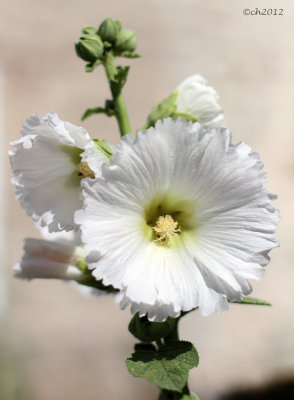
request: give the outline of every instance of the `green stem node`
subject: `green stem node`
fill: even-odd
[[[115,58],[112,51],[108,51],[106,59],[103,64],[104,64],[105,69],[112,95],[113,99],[115,115],[117,120],[121,136],[131,133],[131,128],[127,111],[126,105],[120,89],[119,91],[115,86],[115,77],[117,73],[117,68],[115,64]]]

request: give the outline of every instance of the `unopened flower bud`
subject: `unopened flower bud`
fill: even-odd
[[[117,32],[118,33],[122,30],[122,26],[121,21],[117,20],[113,22],[116,24]]]
[[[110,43],[114,43],[116,39],[117,34],[119,31],[117,23],[110,18],[106,18],[100,25],[98,29],[98,33],[102,40]]]
[[[91,62],[95,61],[101,57],[103,53],[103,44],[99,36],[97,35],[92,34],[88,34],[81,37],[79,41],[75,43],[75,47],[77,55],[81,58],[86,61]]]
[[[197,74],[189,77],[180,84],[169,96],[153,107],[147,119],[147,123],[144,127],[145,129],[155,125],[156,121],[169,117],[176,119],[181,116],[185,118],[187,121],[198,122],[207,128],[218,127],[225,127],[223,112],[219,103],[219,96],[213,88],[207,84],[206,80],[201,76]]]
[[[97,28],[93,26],[84,26],[82,30],[82,33],[85,34],[90,34],[94,35],[97,34]]]
[[[131,52],[135,50],[136,49],[137,41],[136,35],[134,31],[130,30],[122,30],[122,31],[118,33],[116,40],[116,49],[121,52]]]

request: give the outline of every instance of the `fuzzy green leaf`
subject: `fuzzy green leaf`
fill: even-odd
[[[234,302],[232,303],[240,304],[257,305],[267,306],[271,306],[272,304],[266,301],[251,297],[244,297],[242,301],[238,302]]]
[[[161,347],[156,352],[155,348],[137,349],[132,355],[132,357],[126,360],[126,364],[129,371],[134,377],[141,377],[162,389],[181,392],[187,381],[189,370],[198,365],[199,359],[198,354],[192,343],[184,341],[173,341]]]

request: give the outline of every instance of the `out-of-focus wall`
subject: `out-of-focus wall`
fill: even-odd
[[[200,366],[191,373],[190,387],[205,400],[236,386],[256,385],[277,376],[294,373],[294,331],[293,304],[294,300],[293,241],[294,101],[294,23],[294,1],[252,0],[245,1],[225,0],[207,1],[193,0],[103,1],[13,0],[1,3],[0,26],[0,62],[4,78],[4,111],[4,121],[2,157],[6,157],[8,142],[18,138],[21,124],[30,114],[56,111],[62,119],[78,124],[85,107],[102,105],[109,92],[102,69],[90,74],[83,73],[83,63],[75,55],[73,45],[83,25],[96,25],[108,16],[122,20],[124,27],[136,30],[139,42],[138,49],[144,58],[130,61],[131,71],[124,91],[134,129],[143,125],[151,106],[170,93],[181,80],[194,73],[202,73],[219,92],[228,127],[233,131],[234,142],[244,140],[260,154],[269,175],[269,188],[280,196],[276,203],[281,210],[282,218],[277,235],[282,247],[271,252],[272,260],[262,281],[254,284],[254,296],[272,301],[273,308],[252,307],[232,305],[226,314],[203,318],[195,312],[183,319],[180,332],[181,338],[192,341],[200,352]],[[0,195],[9,207],[0,222],[5,225],[3,276],[7,276],[8,306],[0,328],[0,346],[3,350],[0,363],[0,386],[6,390],[5,400],[16,399],[58,400],[155,399],[158,392],[145,381],[129,376],[123,359],[130,355],[134,340],[126,330],[130,317],[129,310],[122,312],[110,297],[86,298],[70,285],[52,281],[23,282],[12,279],[12,265],[21,258],[23,237],[39,235],[31,222],[14,199],[14,190],[7,180]],[[83,124],[90,134],[117,143],[119,138],[115,121],[102,116],[93,116]],[[283,8],[283,16],[244,16],[243,9]],[[5,181],[9,166],[7,160],[0,180]]]

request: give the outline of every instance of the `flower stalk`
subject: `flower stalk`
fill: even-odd
[[[130,124],[127,110],[125,102],[122,94],[120,89],[117,90],[115,78],[118,72],[118,70],[115,64],[115,58],[113,52],[109,51],[103,64],[105,69],[112,95],[114,107],[115,116],[117,120],[121,136],[131,133],[131,128]]]
[[[265,188],[266,177],[258,154],[243,142],[233,145],[230,131],[226,129],[218,94],[198,73],[186,79],[168,96],[152,108],[144,128],[136,137],[123,137],[132,131],[122,92],[130,67],[116,65],[116,56],[131,59],[141,57],[135,51],[137,43],[135,31],[122,28],[122,22],[107,18],[98,26],[85,26],[75,46],[77,56],[86,62],[85,71],[91,72],[100,65],[104,66],[112,97],[106,100],[103,107],[87,108],[82,117],[82,121],[94,114],[103,114],[109,117],[115,116],[122,140],[116,147],[108,146],[105,140],[91,137],[85,129],[61,120],[55,112],[42,117],[34,114],[24,122],[20,138],[11,144],[17,149],[9,152],[17,198],[21,205],[40,227],[47,227],[49,232],[70,231],[71,237],[47,240],[26,238],[23,259],[15,266],[15,276],[27,280],[38,278],[74,281],[93,292],[114,294],[122,309],[130,305],[133,316],[127,328],[137,340],[132,355],[126,359],[126,367],[133,376],[143,378],[160,389],[158,400],[198,400],[188,387],[189,370],[199,365],[199,354],[192,343],[179,339],[178,327],[181,317],[197,309],[204,316],[227,311],[229,303],[271,305],[264,301],[246,296],[252,291],[248,279],[260,279],[269,260],[268,252],[278,245],[273,236],[280,212],[270,204],[276,197]]]

